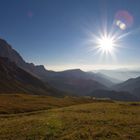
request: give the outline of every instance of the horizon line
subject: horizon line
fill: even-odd
[[[135,70],[139,70],[140,68],[140,66],[136,65],[80,65],[82,66],[74,65],[44,65],[44,66],[46,70],[55,71],[59,71],[57,72],[62,71],[70,70],[79,69],[83,71],[94,71],[109,70],[126,70],[130,71]]]

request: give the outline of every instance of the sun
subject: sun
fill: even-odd
[[[115,41],[116,40],[108,36],[103,36],[99,38],[98,37],[97,44],[97,45],[99,48],[100,49],[104,52],[112,52],[115,46],[116,46]]]
[[[98,34],[94,34],[93,32],[90,32],[89,36],[90,36],[88,40],[89,46],[89,51],[91,52],[95,52],[95,56],[97,54],[98,56],[98,53],[101,57],[105,58],[106,56],[107,60],[109,58],[115,59],[116,61],[116,53],[119,52],[119,48],[120,50],[123,46],[122,45],[122,39],[130,34],[129,32],[127,33],[122,34],[122,32],[115,31],[113,30],[109,31],[108,32],[106,28],[102,30],[98,30],[100,31],[96,33]]]

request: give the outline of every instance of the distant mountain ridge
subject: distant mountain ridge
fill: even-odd
[[[140,70],[139,69],[135,70],[123,69],[117,69],[115,70],[100,70],[97,72],[101,72],[101,73],[111,77],[117,80],[116,83],[120,83],[125,81],[131,78],[136,78],[140,76]]]
[[[136,77],[138,78],[132,78],[126,81],[121,83],[114,86],[113,85],[113,89],[120,91],[127,91],[131,93],[131,94],[137,96],[140,100],[140,77]]]
[[[60,72],[51,72],[47,74],[47,80],[50,76],[51,78],[58,77],[72,78],[72,77],[88,80],[93,80],[99,82],[99,83],[108,87],[112,86],[114,83],[109,80],[110,79],[98,73],[97,74],[92,72],[85,72],[80,69],[71,69],[69,70],[62,71]]]
[[[108,89],[108,88],[101,84],[96,81],[88,79],[77,78],[73,77],[61,77],[57,76],[59,77],[49,78],[48,80],[51,86],[56,88],[60,90],[68,92],[73,93],[73,95],[76,95],[83,96],[95,90],[100,89]]]

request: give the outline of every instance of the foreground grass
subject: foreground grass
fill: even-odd
[[[28,112],[43,110],[55,108],[64,107],[72,105],[85,103],[89,103],[93,102],[93,100],[86,98],[71,97],[57,98],[49,96],[39,96],[35,95],[17,94],[0,94],[0,114],[12,114]]]
[[[70,107],[55,108],[34,113],[19,114],[13,115],[6,115],[0,117],[0,139],[3,140],[35,140],[33,139],[40,140],[140,140],[140,103],[107,102],[99,102],[87,103],[76,105],[68,106]]]

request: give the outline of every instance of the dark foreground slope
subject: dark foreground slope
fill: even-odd
[[[17,51],[13,49],[11,45],[8,44],[5,40],[1,39],[0,40],[0,57],[4,57],[8,58],[11,62],[13,62],[19,67],[35,76],[39,78],[42,78],[40,77],[44,76],[44,72],[46,74],[47,72],[44,67],[43,65],[37,65],[37,66],[32,63],[26,63],[25,61]]]
[[[44,84],[43,82],[38,79],[22,69],[16,66],[16,64],[12,62],[10,62],[8,58],[4,58],[0,57],[0,93],[24,93],[41,94],[45,94],[47,95],[51,89],[49,86],[45,85]]]

